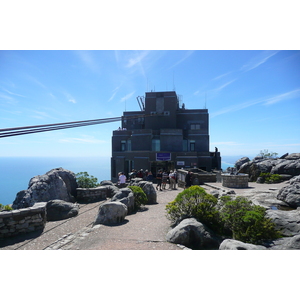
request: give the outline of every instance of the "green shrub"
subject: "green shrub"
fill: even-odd
[[[262,179],[262,183],[278,183],[282,181],[282,176],[281,176],[278,174],[263,173],[260,173],[259,177],[263,178]]]
[[[217,203],[217,199],[213,196],[209,194],[202,188],[198,186],[193,186],[189,188],[178,194],[174,201],[171,202],[166,205],[167,218],[175,224],[177,224],[182,220],[186,218],[194,218],[208,226],[212,229],[220,229],[219,222],[219,214],[216,208]]]
[[[0,211],[7,211],[14,210],[8,205],[4,205],[0,203]]]
[[[221,219],[223,220],[225,227],[231,230],[233,235],[233,238],[241,241],[250,243],[257,244],[265,240],[270,240],[275,239],[281,237],[280,232],[275,229],[275,225],[270,219],[266,217],[266,209],[262,207],[257,205],[253,205],[251,201],[248,200],[244,197],[239,196],[234,200],[225,202],[225,204],[221,212]]]
[[[76,174],[76,180],[79,188],[93,188],[98,186],[99,184],[97,183],[98,179],[96,177],[92,176],[91,176],[86,172],[81,172]]]
[[[143,191],[141,187],[135,186],[128,186],[132,191],[134,196],[135,208],[133,209],[137,210],[143,205],[147,204],[148,200],[146,195],[144,191]]]

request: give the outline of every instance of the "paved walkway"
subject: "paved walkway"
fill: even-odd
[[[166,204],[175,199],[176,195],[184,189],[179,188],[178,190],[166,190],[157,192],[157,200],[158,204],[146,205],[143,210],[131,215],[126,216],[124,223],[112,226],[100,225],[92,226],[97,214],[100,203],[91,203],[87,205],[81,205],[79,215],[73,218],[65,220],[53,222],[47,222],[43,233],[32,233],[4,239],[0,243],[0,250],[56,250],[54,249],[86,250],[90,249],[97,250],[180,250],[185,249],[181,247],[166,241],[166,235],[170,229],[170,222],[165,215],[165,208]]]
[[[170,229],[170,221],[166,218],[165,211],[166,204],[175,199],[178,193],[184,190],[181,187],[176,190],[166,190],[157,192],[157,200],[158,204],[146,205],[145,209],[134,214],[126,216],[124,223],[112,226],[100,225],[93,226],[99,207],[102,202],[86,204],[80,206],[79,215],[73,218],[65,220],[53,222],[47,222],[43,232],[30,233],[0,240],[0,250],[53,250],[57,249],[70,250],[173,250],[182,250],[184,248],[166,241],[166,235]],[[260,184],[249,182],[249,187],[245,188],[233,189],[237,194],[242,195],[254,191],[278,190],[287,184],[285,182],[278,184]],[[209,192],[213,189],[229,190],[228,188],[224,188],[221,183],[212,183],[202,186]]]

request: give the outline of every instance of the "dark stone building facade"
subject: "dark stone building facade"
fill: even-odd
[[[146,92],[144,101],[139,102],[141,111],[127,111],[123,113],[122,120],[122,127],[118,130],[113,131],[112,142],[111,177],[113,181],[117,180],[118,172],[124,172],[126,176],[134,169],[138,170],[140,169],[152,171],[155,175],[159,169],[171,170],[185,168],[197,168],[208,171],[221,168],[221,160],[220,153],[217,149],[213,152],[209,152],[209,117],[207,109],[186,109],[184,104],[180,105],[180,101],[175,91],[168,91],[166,92]]]

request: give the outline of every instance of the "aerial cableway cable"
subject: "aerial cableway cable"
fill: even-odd
[[[134,118],[145,117],[145,115],[137,115],[139,116],[118,117],[102,119],[79,121],[61,123],[41,125],[29,126],[12,128],[8,128],[0,129],[0,138],[22,135],[36,133],[50,131],[65,129],[79,127],[94,125],[102,124],[112,122],[120,121],[126,119],[130,119]]]

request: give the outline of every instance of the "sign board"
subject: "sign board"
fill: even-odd
[[[177,165],[182,166],[186,165],[185,164],[185,162],[183,161],[177,161]]]
[[[166,161],[171,160],[171,153],[156,153],[156,161]]]

